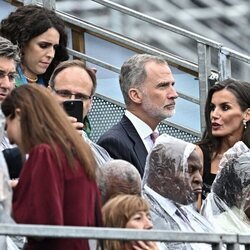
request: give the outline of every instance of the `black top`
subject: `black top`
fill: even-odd
[[[8,167],[10,178],[11,179],[19,178],[19,175],[23,165],[23,162],[24,160],[22,155],[21,152],[18,147],[14,147],[16,148],[11,148],[5,149],[2,151],[6,161]]]
[[[208,147],[205,145],[199,145],[203,153],[203,174],[202,179],[203,177],[203,186],[202,197],[204,200],[209,192],[210,194],[211,188],[211,186],[216,176],[216,174],[211,173],[211,159]]]

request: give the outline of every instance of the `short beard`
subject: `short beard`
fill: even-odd
[[[173,116],[175,113],[175,109],[171,110],[166,110],[165,112],[163,111],[159,112],[159,109],[157,113],[157,110],[154,106],[152,109],[152,105],[148,105],[147,103],[145,104],[143,104],[143,108],[149,115],[149,116],[158,120],[162,121]]]
[[[169,111],[165,118],[164,119],[170,118],[174,115],[175,115],[176,110],[174,109],[170,111]]]

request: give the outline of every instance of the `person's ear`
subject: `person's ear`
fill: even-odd
[[[247,108],[244,115],[244,119],[247,121],[249,121],[250,119],[250,108]]]
[[[131,100],[135,103],[142,103],[142,91],[137,88],[130,88],[128,92],[128,94]]]
[[[88,113],[91,111],[93,103],[93,95],[90,100],[90,105]]]
[[[17,108],[15,111],[15,116],[19,121],[21,118],[21,112],[20,108]]]

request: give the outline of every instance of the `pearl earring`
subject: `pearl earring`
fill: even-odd
[[[244,129],[248,128],[247,127],[247,120],[244,119],[243,121]]]

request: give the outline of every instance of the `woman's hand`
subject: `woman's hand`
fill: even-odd
[[[132,246],[134,250],[158,250],[158,247],[156,242],[152,241],[137,241],[133,243]]]
[[[17,186],[19,178],[18,180],[18,178],[16,179],[12,179],[8,181],[11,188],[15,188]]]

